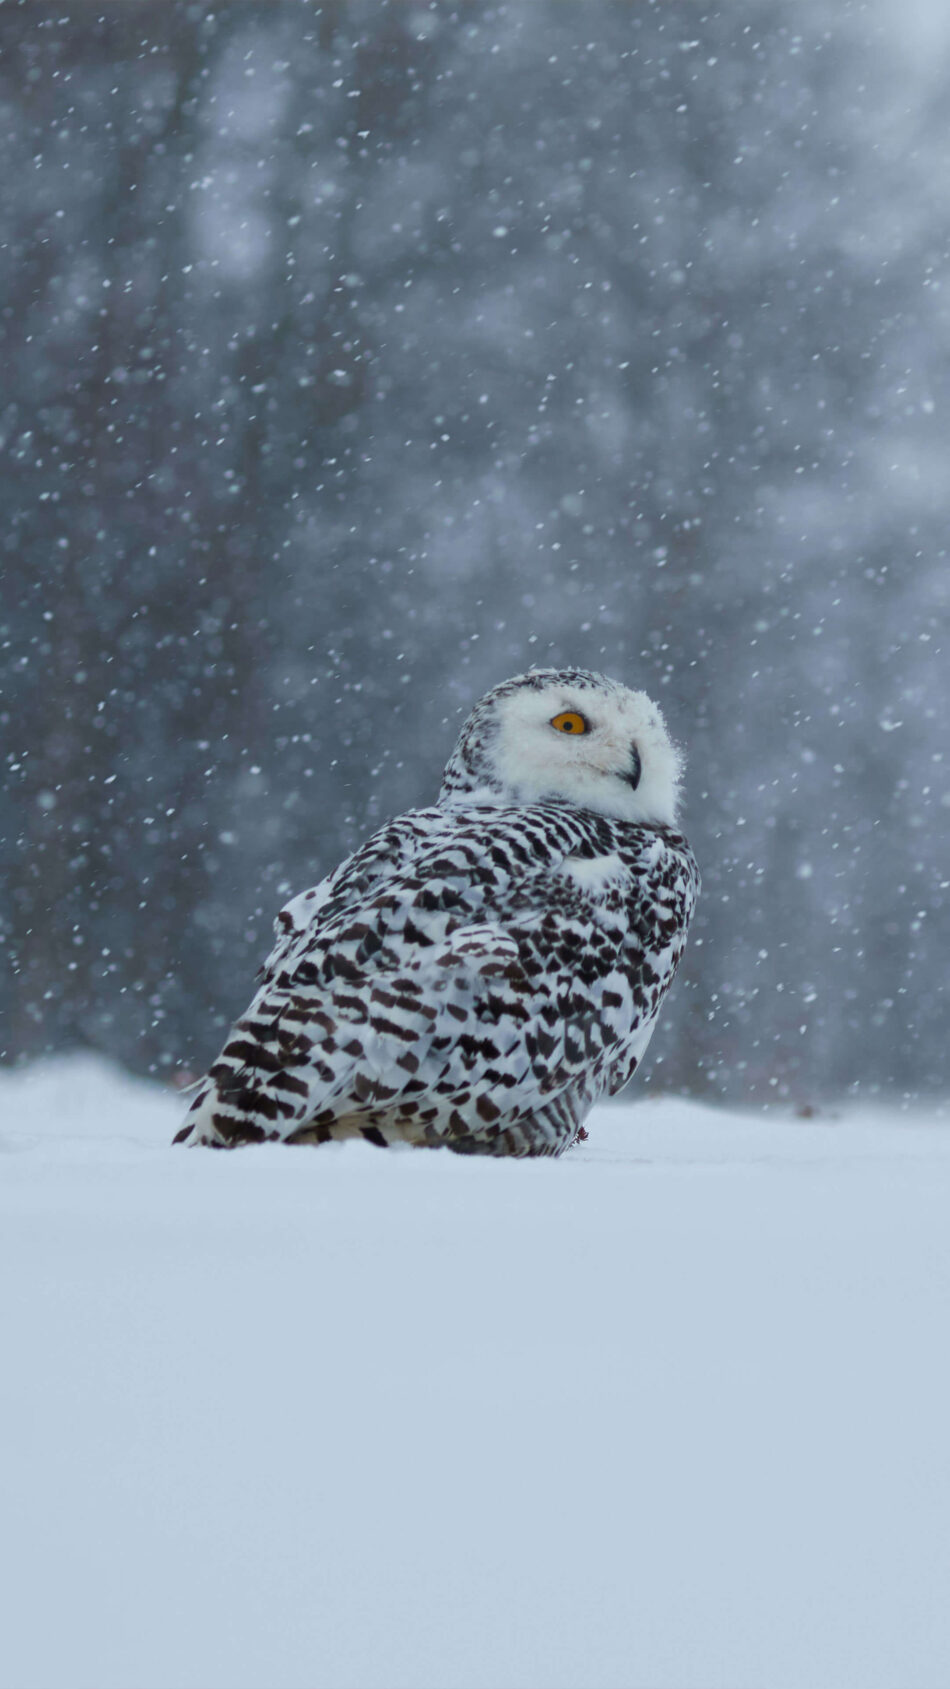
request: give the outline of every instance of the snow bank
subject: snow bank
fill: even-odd
[[[181,1104],[88,1059],[0,1077],[0,1263],[3,1268],[0,1451],[3,1617],[0,1682],[15,1689],[541,1689],[785,1689],[943,1689],[950,1680],[950,1361],[949,1129],[922,1117],[799,1122],[737,1117],[669,1101],[599,1112],[588,1144],[559,1163],[496,1163],[354,1145],[295,1151],[271,1146],[229,1154],[169,1149]]]

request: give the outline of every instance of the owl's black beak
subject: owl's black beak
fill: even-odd
[[[631,758],[628,770],[622,777],[635,791],[638,787],[641,777],[642,770],[641,757],[635,745],[631,749]]]

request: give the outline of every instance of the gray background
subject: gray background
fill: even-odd
[[[114,3],[48,6],[0,5],[2,728],[3,1047],[7,1061],[80,1045],[105,1050],[142,1072],[198,1071],[246,1001],[281,898],[317,879],[386,815],[432,798],[463,712],[488,685],[535,662],[593,665],[657,695],[689,753],[686,826],[705,873],[705,893],[686,967],[655,1045],[647,1083],[743,1101],[935,1090],[946,1076],[948,466],[950,60],[925,11],[800,0],[643,4],[564,0],[484,5]]]

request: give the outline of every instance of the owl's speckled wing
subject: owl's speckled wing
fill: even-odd
[[[525,806],[446,803],[407,814],[386,827],[320,885],[291,901],[278,918],[278,937],[256,996],[194,1100],[179,1140],[227,1146],[270,1138],[302,1143],[359,1135],[375,1143],[446,1144],[459,1152],[525,1155],[558,1153],[571,1139],[594,1101],[625,1084],[644,1052],[682,950],[699,878],[685,839],[672,828],[616,821],[557,801]]]

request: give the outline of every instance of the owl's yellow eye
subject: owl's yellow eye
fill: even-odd
[[[561,733],[578,735],[590,732],[590,726],[585,717],[578,712],[568,711],[559,714],[552,719],[550,725]]]

